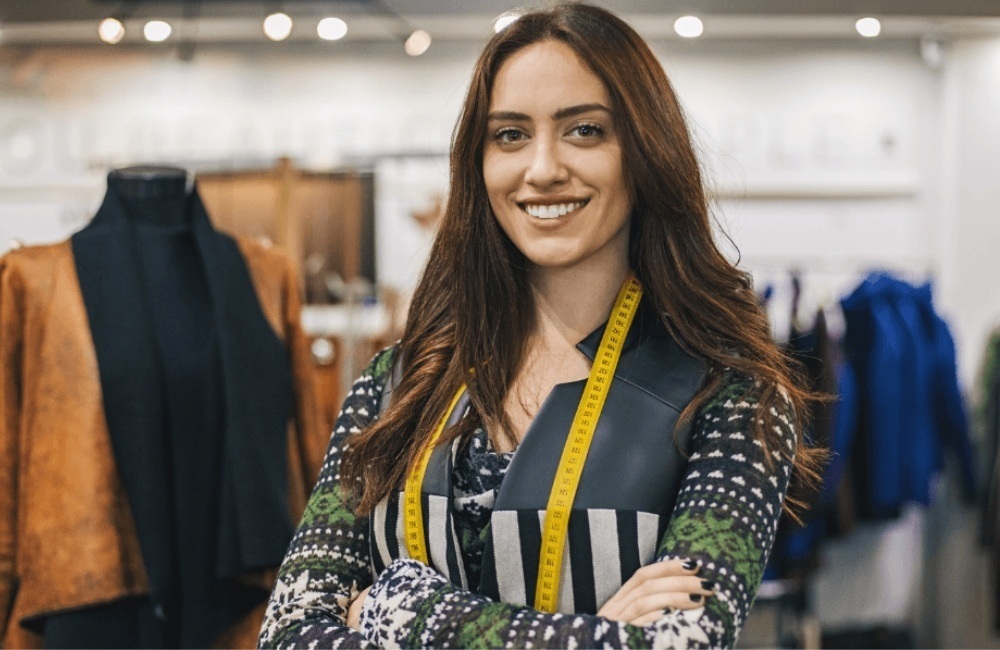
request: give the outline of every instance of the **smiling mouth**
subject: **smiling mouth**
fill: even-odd
[[[531,216],[540,219],[552,219],[572,213],[589,203],[589,198],[585,200],[565,203],[541,205],[524,203],[520,204],[520,207]]]

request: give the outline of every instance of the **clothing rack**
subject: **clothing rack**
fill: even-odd
[[[805,650],[817,649],[821,647],[821,625],[810,609],[809,602],[808,585],[796,580],[778,579],[780,580],[765,580],[759,587],[755,601],[755,607],[763,606],[773,609],[773,639],[767,644],[782,648],[799,648]]]
[[[928,257],[873,258],[869,257],[803,257],[781,256],[742,256],[737,260],[739,267],[752,271],[798,271],[803,273],[836,274],[853,274],[862,275],[874,269],[883,269],[905,275],[918,274],[925,278],[931,278],[938,275],[938,262]]]

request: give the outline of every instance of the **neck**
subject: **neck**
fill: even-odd
[[[533,269],[530,279],[535,307],[535,334],[544,340],[554,337],[574,345],[607,321],[618,293],[629,271],[628,263],[624,258],[610,267],[605,264],[581,268],[559,269]]]
[[[115,193],[125,209],[127,217],[134,225],[162,228],[185,228],[189,223],[188,197],[186,171],[170,168],[162,168],[136,167],[113,171],[108,178],[108,188]]]

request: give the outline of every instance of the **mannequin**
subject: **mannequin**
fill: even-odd
[[[328,434],[319,428],[307,346],[298,320],[301,307],[297,275],[286,256],[251,239],[233,238],[214,229],[186,171],[177,168],[133,167],[110,172],[105,200],[90,224],[62,243],[21,248],[0,258],[0,597],[0,634],[4,647],[252,647],[268,592],[318,471]]]
[[[218,621],[230,622],[238,597],[215,577],[224,411],[218,337],[205,275],[191,227],[187,173],[179,168],[131,167],[110,172],[107,192],[117,194],[131,227],[131,240],[118,244],[134,248],[139,287],[148,299],[120,307],[140,312],[137,321],[150,330],[158,373],[154,410],[162,416],[139,432],[144,439],[125,443],[113,434],[116,460],[137,521],[140,544],[153,591],[149,599],[138,599],[52,616],[46,621],[45,643],[54,647],[195,647],[209,645],[220,631]],[[135,381],[135,357],[111,349],[101,356],[101,332],[95,331],[102,377],[116,376],[126,383]],[[122,419],[109,411],[130,408],[133,400],[105,399],[109,420]],[[113,379],[107,378],[105,392],[116,392]],[[122,346],[118,336],[105,345]],[[161,464],[145,462],[152,457],[163,458]]]

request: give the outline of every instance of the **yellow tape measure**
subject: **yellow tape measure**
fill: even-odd
[[[567,536],[570,513],[590,445],[599,419],[621,354],[622,348],[642,295],[641,285],[631,273],[620,290],[610,318],[606,326],[563,451],[549,498],[543,532],[534,607],[541,611],[556,612],[563,554]],[[406,482],[404,494],[404,533],[407,549],[411,558],[429,564],[423,525],[421,488],[431,452],[467,386],[462,385],[420,455]]]
[[[632,322],[642,295],[642,287],[631,274],[622,287],[605,330],[561,456],[547,506],[535,595],[535,608],[541,611],[555,613],[557,608],[564,546],[565,547],[571,508],[577,491],[589,448],[617,366],[625,339]]]
[[[432,433],[431,437],[421,451],[414,468],[407,479],[404,490],[404,534],[406,546],[410,557],[425,564],[430,564],[426,547],[422,509],[421,488],[431,453],[466,388],[464,383],[456,393],[444,415]]]

